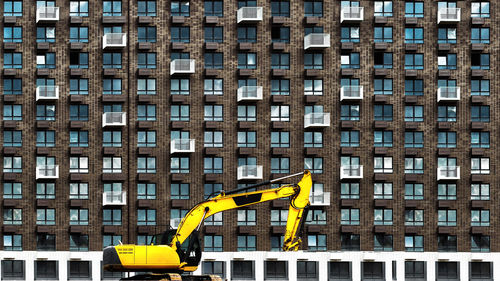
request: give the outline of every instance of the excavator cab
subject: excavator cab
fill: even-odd
[[[199,235],[199,231],[193,231],[191,235],[179,246],[177,244],[177,253],[181,261],[181,262],[185,261],[188,267],[197,266],[201,260],[202,251],[201,250],[201,246]],[[153,236],[151,241],[151,245],[170,245],[177,231],[176,229],[169,229],[161,234],[157,234]]]

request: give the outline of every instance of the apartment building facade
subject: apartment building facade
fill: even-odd
[[[19,279],[111,279],[123,276],[101,271],[102,248],[119,243],[148,244],[153,234],[175,226],[191,207],[214,193],[309,169],[313,174],[313,192],[300,253],[279,253],[289,201],[278,200],[216,215],[203,224],[204,259],[197,273],[216,273],[233,280],[500,280],[500,272],[492,269],[500,258],[498,207],[498,119],[495,114],[499,99],[494,94],[500,87],[494,75],[498,62],[499,6],[495,1],[274,1],[220,1],[90,0],[48,1],[3,0],[2,90],[2,238],[0,255],[2,280]]]

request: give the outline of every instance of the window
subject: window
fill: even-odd
[[[156,79],[154,78],[142,78],[137,80],[137,94],[140,95],[156,95]]]
[[[88,109],[89,106],[86,104],[74,105],[76,104],[71,104],[70,107],[70,120],[73,121],[88,121],[89,112]]]
[[[290,120],[290,116],[289,105],[271,105],[271,121],[285,122],[289,122]]]
[[[490,211],[488,210],[477,210],[473,209],[472,211],[471,209],[471,226],[490,226]]]
[[[393,237],[392,235],[380,234],[375,234],[374,237],[374,251],[393,251]]]
[[[171,157],[171,166],[170,164],[171,173],[189,173],[189,157]]]
[[[383,262],[362,262],[362,267],[361,265],[362,273],[361,280],[385,280],[385,263]]]
[[[238,279],[249,280],[254,280],[255,278],[255,261],[231,260],[231,275],[232,273],[231,279],[238,280]]]
[[[329,271],[328,280],[341,281],[348,281],[352,280],[352,275],[351,262],[337,262],[331,261],[329,262],[328,263],[328,267]]]
[[[6,53],[8,52],[4,53],[4,68],[7,69],[13,69],[11,68],[17,69],[21,69],[22,67],[22,53]]]
[[[156,173],[156,157],[138,157],[137,160],[137,173]]]
[[[18,16],[22,17],[23,16],[23,12],[22,10],[23,8],[22,1],[4,1],[4,16]]]
[[[412,281],[426,280],[426,272],[425,268],[426,266],[424,261],[405,261],[405,280]]]
[[[408,157],[406,158],[405,159],[405,173],[408,174],[423,174],[424,164],[423,162],[423,158],[416,157],[410,158],[412,157]]]
[[[471,131],[471,147],[474,148],[489,148],[490,146],[490,134],[488,131],[482,132],[473,131],[472,133]]]
[[[405,54],[405,69],[424,69],[424,65],[423,54]]]
[[[318,262],[314,261],[297,261],[297,278],[300,280],[305,280],[303,281],[310,280],[317,280],[319,275],[318,264]]]
[[[70,157],[70,170],[69,168],[70,173],[88,173],[89,169],[88,168],[88,157]]]
[[[207,174],[222,174],[223,170],[223,158],[221,157],[205,157],[204,160],[204,173]]]
[[[471,200],[490,200],[490,184],[471,184]]]
[[[256,210],[250,210],[252,209],[248,210],[238,210],[237,217],[237,225],[240,226],[255,226],[256,224]]]
[[[121,131],[103,131],[103,139],[102,146],[105,147],[121,147],[122,143],[121,142]],[[138,131],[138,135],[142,132],[144,131]],[[140,139],[140,138],[139,137],[138,145],[139,147]]]
[[[490,172],[490,159],[488,158],[481,158],[473,157],[475,158],[471,158],[471,174],[489,174]]]
[[[55,209],[37,209],[36,222],[37,225],[55,225]]]
[[[405,106],[405,121],[408,122],[423,122],[424,117],[423,116],[423,106],[418,105],[416,106]],[[423,134],[421,137],[423,143]]]
[[[204,26],[205,42],[209,42],[222,43],[223,41],[223,27],[219,26],[214,27],[206,26],[205,28]]]
[[[471,235],[471,252],[490,252],[490,236],[486,235],[482,235],[480,234],[478,235]]]
[[[22,131],[18,130],[14,131],[7,131],[7,130],[3,132],[4,134],[4,147],[21,147],[22,145]]]
[[[360,249],[360,235],[358,234],[341,233],[341,250],[346,251],[359,251]]]
[[[204,238],[204,251],[209,252],[222,252],[223,250],[223,236],[221,235],[205,235]]]
[[[437,272],[437,276],[436,280],[438,281],[445,280],[459,280],[459,263],[457,262],[436,262]]]
[[[424,16],[424,3],[422,2],[418,2],[408,1],[406,2],[405,3],[405,17],[410,17],[423,18]]]
[[[123,241],[122,239],[122,235],[103,235],[103,249],[109,246],[114,246],[120,244],[121,241]]]
[[[137,146],[140,147],[156,147],[156,131],[138,131],[138,141]],[[121,146],[121,131],[111,131],[108,133],[112,133],[114,134],[119,133],[119,135],[117,136],[113,135],[113,139],[117,138],[117,143],[120,148]]]
[[[374,120],[379,121],[392,121],[393,119],[393,106],[391,105],[380,105],[376,104],[375,106],[374,104]]]
[[[485,28],[471,28],[471,44],[489,44],[490,42],[490,29],[487,27],[483,27]]]
[[[358,105],[341,105],[341,121],[359,121],[360,117],[360,106]]]
[[[70,68],[76,68],[87,69],[89,61],[88,60],[88,53],[78,52],[70,52]]]
[[[471,80],[471,95],[474,96],[478,95],[485,96],[489,96],[490,92],[490,82],[491,81],[482,79],[480,80],[473,80],[475,79]]]
[[[405,82],[405,95],[413,96],[411,95],[418,96],[422,96],[424,91],[423,90],[424,88],[422,79],[406,79]]]
[[[321,157],[315,157],[311,158],[307,157],[305,158],[304,159],[304,169],[306,169],[310,170],[311,173],[319,173],[319,174],[323,173],[323,158]]]
[[[75,16],[88,17],[89,13],[88,5],[88,1],[70,1],[70,16]]]
[[[457,220],[457,214],[456,210],[444,210],[440,209],[442,210],[438,210],[438,226],[456,226]]]
[[[374,41],[375,43],[382,42],[392,43],[393,41],[393,28],[391,27],[374,27]]]
[[[122,172],[121,157],[103,157],[103,173],[120,173]]]
[[[216,195],[219,194],[222,189],[222,184],[218,183],[213,184],[207,183],[205,183],[204,186],[204,198],[205,200],[211,198],[211,197]]]
[[[21,95],[22,93],[22,79],[20,78],[14,78],[10,79],[8,78],[4,78],[3,81],[3,94],[6,95]]]
[[[444,132],[440,131],[439,133],[438,131],[438,143],[437,147],[440,148],[456,148],[456,143],[457,139],[456,132]]]
[[[3,211],[3,223],[6,225],[21,225],[22,223],[22,209],[14,208],[4,208]]]
[[[323,3],[324,2],[320,1],[309,0],[304,2],[304,16],[307,17],[322,17],[323,15]]]
[[[290,67],[290,54],[288,53],[272,53],[271,56],[271,69],[289,69]]]
[[[490,55],[486,53],[471,53],[471,69],[483,69],[487,70],[490,69]]]
[[[423,140],[423,132],[420,131],[416,132],[410,132],[406,131],[405,134],[405,148],[423,148],[424,141]]]
[[[476,17],[489,18],[490,16],[490,2],[488,1],[477,1],[471,3],[471,17]]]
[[[103,16],[122,16],[121,9],[122,11],[122,5],[121,1],[103,1]]]
[[[190,80],[189,78],[186,78],[182,79],[171,79],[170,90],[171,95],[189,95],[190,93]]]
[[[392,209],[374,209],[374,225],[391,225],[393,224],[392,219],[393,221],[393,215]]]
[[[471,105],[471,122],[489,122],[490,120],[490,107],[486,105],[487,106],[479,106]]]
[[[438,106],[438,122],[456,122],[457,116],[457,111],[456,106]]]
[[[91,279],[91,262],[89,261],[69,261],[68,264],[69,269],[68,270],[68,276],[70,280],[73,279]],[[75,235],[71,235],[70,238],[74,236],[77,236]],[[83,235],[77,235],[81,237]],[[73,240],[70,240],[70,244],[71,242]]]
[[[35,260],[35,280],[44,279],[58,279],[58,261],[45,261]]]
[[[311,251],[325,251],[327,250],[326,241],[326,235],[318,234],[316,235],[308,235],[307,238],[307,242],[308,250]]]
[[[255,53],[238,53],[237,57],[238,59],[238,64],[237,68],[240,69],[256,69],[257,67],[257,54]]]
[[[137,225],[156,225],[156,210],[154,209],[138,209],[137,214]]]
[[[419,235],[406,235],[405,238],[405,251],[410,252],[423,252],[424,250],[424,237]]]
[[[286,148],[290,147],[290,132],[286,131],[275,131],[271,132],[271,147],[277,147]],[[256,145],[255,145],[251,147],[256,147]],[[253,131],[254,135],[255,137],[255,131],[254,133]]]
[[[360,31],[359,27],[341,27],[341,42],[348,42],[359,43],[360,41]]]
[[[323,95],[323,80],[319,79],[317,79],[311,80],[308,79],[304,80],[304,95]]]
[[[37,234],[37,250],[40,251],[56,251],[55,235],[51,234]]]
[[[23,33],[22,32],[22,27],[20,26],[8,27],[10,26],[5,26],[4,29],[4,38],[3,42],[12,42],[17,43],[22,42]]]
[[[392,53],[384,52],[375,52],[374,55],[374,68],[381,68],[392,69],[393,59],[393,55]]]
[[[393,184],[391,183],[374,183],[374,199],[393,199]],[[392,156],[391,158],[391,166],[392,164]]]
[[[137,15],[140,16],[148,16],[155,17],[156,15],[156,1],[143,1],[141,0],[137,2]]]
[[[205,79],[204,82],[204,95],[223,95],[223,79]]]
[[[70,142],[69,146],[72,147],[87,147],[89,146],[88,139],[88,131],[70,131]]]
[[[341,131],[341,147],[359,147],[360,143],[360,132],[358,131]]]
[[[405,43],[408,44],[423,44],[424,42],[424,38],[423,34],[424,34],[423,28],[419,27],[420,28],[411,28],[407,27],[406,29],[405,27]]]
[[[374,131],[374,147],[392,147],[393,137],[393,132],[391,131]]]
[[[204,134],[204,147],[223,147],[223,132],[221,131],[205,131]],[[240,131],[238,134],[238,147],[240,144]],[[248,139],[249,136],[247,134],[246,138]],[[252,137],[251,135],[250,138]]]
[[[137,106],[138,114],[137,120],[140,121],[156,121],[156,105],[153,105],[149,104],[147,105],[139,105]]]
[[[113,68],[118,69],[122,67],[122,54],[120,53],[103,53],[103,68],[106,69]]]
[[[76,42],[87,43],[89,42],[88,35],[88,27],[70,27],[70,38],[69,42]]]
[[[290,41],[290,28],[288,27],[284,27],[274,26],[272,27],[271,28],[271,41],[274,43],[289,43]],[[275,60],[271,60],[272,62]],[[289,60],[289,55],[288,58]]]
[[[359,199],[359,193],[360,187],[359,183],[348,183],[342,182],[341,185],[341,193],[340,198],[343,199]]]
[[[204,108],[204,121],[219,121],[219,122],[223,121],[223,105],[205,105]]]
[[[103,94],[106,95],[121,95],[122,93],[122,79],[103,79]]]
[[[327,215],[325,210],[319,209],[310,209],[307,215],[306,219],[306,223],[309,225],[326,225],[327,223]],[[282,225],[286,225],[286,221],[287,217],[285,215],[284,220]],[[286,209],[287,213],[288,215],[288,209],[287,211]]]
[[[36,199],[55,199],[55,183],[36,183]]]
[[[204,12],[205,12],[204,16],[211,16],[222,17],[223,15],[223,1],[205,1],[204,4]]]
[[[88,95],[89,91],[88,92],[89,88],[88,79],[82,78],[80,79],[70,79],[70,95]]]
[[[69,224],[72,225],[88,225],[89,221],[89,214],[88,209],[70,209],[69,212],[70,221]]]
[[[56,64],[55,63],[55,53],[44,53],[46,54],[38,55],[36,57],[36,61],[37,63],[36,68],[47,68],[51,69],[55,68]]]
[[[155,69],[156,67],[156,53],[138,53],[138,63],[137,67],[140,68],[144,68]]]
[[[70,237],[70,245],[69,250],[72,251],[88,251],[89,249],[89,239],[88,235],[75,234],[71,234]]]
[[[205,69],[223,69],[223,53],[206,52],[204,55]]]
[[[359,209],[341,209],[341,225],[359,225],[360,222],[360,218]]]
[[[304,132],[304,147],[323,147],[323,133],[321,132]]]
[[[103,209],[103,225],[121,225],[122,223],[122,213],[121,209]]]
[[[256,236],[254,235],[238,235],[237,238],[237,251],[256,251]],[[234,276],[237,273],[233,273],[233,278]]]
[[[88,195],[89,191],[88,187],[88,183],[69,183],[69,199],[88,199]]]
[[[454,27],[451,27],[447,28],[438,28],[438,44],[448,43],[452,44],[456,44],[457,40],[457,35],[456,28]]]
[[[304,69],[323,69],[323,54],[321,53],[305,53],[304,56]]]
[[[189,1],[172,1],[171,4],[171,15],[174,16],[182,16],[189,17],[190,15],[190,8]]]
[[[188,43],[190,42],[190,28],[188,27],[171,27],[171,42],[175,42]]]
[[[24,280],[25,278],[25,261],[23,260],[2,260],[1,262],[2,274],[2,279],[7,280],[7,279],[16,280]],[[4,5],[6,5],[8,1],[6,1]]]
[[[288,279],[288,262],[286,261],[273,261],[267,260],[263,262],[265,263],[264,276],[265,280],[284,280]]]
[[[274,157],[272,158],[271,159],[271,173],[289,173],[290,171],[290,159],[287,157]]]
[[[146,199],[151,200],[156,199],[156,184],[154,183],[138,183],[137,186],[137,199]],[[186,185],[188,185],[188,189],[187,198],[189,198],[189,184]],[[171,198],[174,199],[182,199],[180,198]],[[173,193],[173,189],[171,189],[172,194]],[[172,186],[170,187],[173,187],[173,183]]]
[[[455,200],[457,199],[456,194],[457,196],[457,188],[456,184],[438,184],[438,195],[437,199],[440,200]]]
[[[290,2],[288,1],[273,0],[272,2],[271,0],[271,15],[274,17],[289,17],[290,15]]]
[[[238,27],[237,29],[238,43],[253,43],[257,42],[257,32],[256,27]]]
[[[138,235],[137,238],[137,244],[140,245],[150,245],[152,242],[154,238],[154,236],[150,235]]]
[[[56,36],[55,31],[55,27],[37,27],[36,32],[36,42],[47,42],[54,43],[55,41]]]
[[[22,183],[18,182],[4,182],[3,185],[4,186],[3,191],[3,198],[6,199],[22,199]]]
[[[393,80],[391,79],[374,79],[374,95],[392,95],[393,93]],[[389,106],[390,105],[385,105],[385,107]]]
[[[438,56],[438,69],[456,69],[457,63],[457,55],[455,54],[448,54],[446,55]]]
[[[16,157],[8,156],[4,156],[4,165],[3,172],[6,173],[22,173],[22,157],[18,156]]]
[[[345,55],[341,55],[341,68],[350,68],[359,69],[360,67],[360,54],[358,53],[352,53]]]
[[[245,131],[241,132],[238,132],[238,147],[256,147],[256,132],[254,131]]]
[[[374,4],[374,16],[391,17],[393,16],[393,6],[392,1],[375,1]]]
[[[271,211],[270,220],[272,226],[285,226],[287,221],[288,214],[288,210],[276,210],[272,209]]]
[[[405,210],[405,225],[408,226],[423,226],[424,224],[424,210],[420,210],[409,209]]]

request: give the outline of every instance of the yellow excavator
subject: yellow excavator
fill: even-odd
[[[170,229],[163,233],[153,237],[150,245],[143,245],[123,244],[106,247],[103,252],[103,269],[109,271],[134,272],[151,272],[151,274],[139,275],[121,280],[152,280],[175,281],[221,281],[220,277],[212,275],[202,275],[196,276],[192,275],[180,276],[185,272],[191,272],[196,271],[201,260],[201,248],[199,238],[199,230],[204,220],[219,212],[240,208],[281,198],[291,197],[283,245],[283,251],[297,251],[301,243],[301,234],[304,222],[307,215],[307,210],[310,204],[309,200],[312,184],[311,173],[307,171],[275,179],[226,192],[222,191],[217,195],[198,204],[189,211],[180,223],[177,229]],[[246,192],[251,189],[280,181],[300,175],[304,175],[298,184],[285,185],[275,188]]]

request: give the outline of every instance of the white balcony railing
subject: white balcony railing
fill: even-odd
[[[341,10],[341,17],[340,19],[341,23],[345,21],[363,21],[364,17],[364,7],[342,7]]]
[[[329,127],[330,125],[330,113],[310,113],[305,115],[304,116],[304,128],[315,127]]]
[[[311,33],[304,37],[304,49],[315,48],[326,48],[330,47],[330,34],[324,33]]]
[[[117,48],[126,47],[127,37],[126,38],[127,33],[105,33],[103,37],[103,49],[106,48]]]
[[[58,21],[59,19],[59,7],[38,7],[36,11],[36,22],[43,21]]]
[[[438,10],[437,21],[438,23],[443,22],[459,22],[461,18],[461,9],[459,8],[442,8]]]
[[[112,205],[126,205],[126,192],[122,191],[112,191],[108,192],[103,192],[103,196],[102,200],[103,202],[103,206]]]
[[[174,228],[172,229],[177,229],[182,220],[182,218],[173,218],[175,219],[170,219],[170,227]]]
[[[195,152],[195,139],[175,139],[171,141],[170,148],[170,152],[173,153],[186,153]]]
[[[170,73],[171,75],[176,74],[188,74],[195,73],[195,60],[193,59],[176,59],[171,61],[170,68]]]
[[[459,180],[460,178],[460,167],[458,166],[441,166],[437,168],[437,180]]]
[[[362,179],[363,177],[363,166],[361,165],[347,165],[345,166],[341,166],[340,169],[340,179]]]
[[[312,192],[310,195],[309,199],[311,207],[312,206],[329,206],[330,204],[330,192]]]
[[[353,85],[349,86],[342,86],[340,92],[340,100],[359,100],[363,99],[363,86],[356,85]]]
[[[460,87],[439,87],[437,91],[437,101],[456,101],[460,100]]]
[[[40,166],[36,166],[36,179],[58,179],[59,177],[59,166],[57,165],[42,165]]]
[[[261,7],[243,7],[237,10],[237,23],[245,22],[249,22],[262,21],[263,17],[263,8]]]
[[[243,101],[251,101],[262,100],[263,98],[263,87],[261,86],[243,86],[238,88],[237,93],[237,100],[238,102]]]
[[[110,126],[125,126],[126,124],[126,112],[105,112],[107,113],[103,113],[102,120],[102,125],[103,127]]]
[[[36,101],[41,100],[57,100],[59,97],[59,87],[57,86],[37,86],[36,91]]]
[[[244,166],[239,166],[237,169],[237,180],[256,179],[262,179],[263,177],[263,166],[259,165],[246,165]]]

